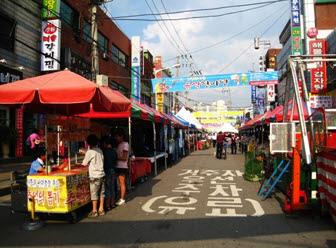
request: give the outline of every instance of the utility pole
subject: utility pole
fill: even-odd
[[[178,99],[177,98],[177,92],[173,92],[172,95],[173,93],[173,109],[175,115],[177,112]],[[179,68],[180,70],[179,66],[177,67],[176,68],[176,74],[175,76],[176,78],[179,77],[179,71],[180,73]],[[176,64],[179,65],[180,63],[180,57],[178,54]]]
[[[92,0],[91,3],[91,29],[92,45],[91,58],[92,68],[91,66],[92,78],[96,82],[96,78],[99,73],[99,63],[98,44],[98,34],[97,15],[97,11],[98,7],[101,2],[101,0]]]

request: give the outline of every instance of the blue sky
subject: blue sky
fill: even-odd
[[[247,12],[215,18],[186,20],[173,22],[174,27],[170,22],[165,22],[166,27],[161,23],[162,30],[157,22],[117,21],[122,30],[130,37],[136,35],[140,36],[144,48],[150,50],[153,55],[162,55],[164,66],[170,66],[176,63],[175,57],[182,53],[173,44],[178,43],[179,49],[184,51],[189,50],[195,62],[194,66],[205,74],[214,74],[240,72],[244,72],[252,70],[258,70],[258,57],[266,53],[266,49],[253,50],[253,38],[260,35],[262,40],[270,40],[273,47],[280,47],[278,37],[289,18],[289,1],[285,1]],[[259,2],[255,0],[245,0],[241,1],[225,0],[168,0],[147,0],[154,13],[158,12],[155,8],[153,2],[155,3],[160,12],[165,12],[162,1],[166,7],[168,11],[176,11],[201,8],[209,8]],[[106,5],[113,17],[134,14],[151,13],[145,0],[114,0]],[[223,95],[218,91],[194,91],[189,94],[190,98],[205,102],[223,99]],[[245,106],[249,104],[249,89],[232,89],[231,93],[233,105]],[[208,12],[189,13],[170,15],[171,18],[199,15],[219,14],[233,11],[239,9],[226,9]],[[194,51],[211,45],[221,41],[220,45],[198,52]],[[188,69],[180,68],[180,74],[188,74]],[[167,36],[172,37],[170,41]],[[184,42],[182,46],[180,39]],[[175,33],[174,26],[178,34]]]

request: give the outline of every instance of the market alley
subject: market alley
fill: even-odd
[[[44,247],[48,246],[59,247],[196,247],[336,247],[336,232],[331,219],[318,217],[308,213],[292,216],[286,216],[281,210],[279,201],[274,197],[261,202],[256,193],[261,184],[245,181],[243,177],[244,167],[244,155],[228,155],[228,160],[219,160],[214,157],[211,149],[196,152],[185,158],[179,163],[162,172],[158,175],[135,187],[125,205],[115,208],[104,216],[93,219],[85,218],[76,224],[69,224],[63,221],[49,221],[42,229],[32,232],[22,231],[20,227],[24,220],[22,215],[12,215],[9,208],[1,207],[0,246],[5,247],[25,246]]]

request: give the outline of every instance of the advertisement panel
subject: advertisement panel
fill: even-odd
[[[141,61],[140,54],[141,49],[140,42],[140,36],[133,36],[131,39],[132,50],[131,51],[131,71],[132,69],[131,78],[131,98],[140,101],[140,95],[141,89],[140,82],[141,78],[140,77],[141,73],[140,66]]]
[[[152,89],[154,93],[160,93],[171,92],[184,91],[204,89],[211,89],[227,87],[232,87],[247,86],[251,83],[259,82],[263,84],[270,84],[268,83],[277,84],[278,82],[278,71],[272,71],[270,72],[241,73],[228,74],[212,75],[208,75],[196,77],[167,78],[158,78],[152,79]]]
[[[311,92],[314,93],[319,93],[325,91],[327,87],[327,79],[326,62],[315,62],[316,66],[316,67],[311,69]],[[312,40],[310,41],[309,42],[309,46],[310,54],[315,55],[319,55],[326,54],[326,41],[324,40]]]
[[[310,94],[310,99],[309,97],[310,103],[310,107],[313,108],[332,108],[333,106],[333,101],[332,96],[328,95],[316,95]]]
[[[59,18],[60,14],[60,0],[43,0],[42,3],[42,19],[48,19]]]
[[[61,42],[61,31],[60,33],[61,25],[61,20],[50,20],[48,21],[42,21],[42,30],[41,53],[42,51],[41,60],[41,71],[51,71],[60,70]]]
[[[291,0],[291,28],[292,48],[292,55],[301,55],[302,53],[302,49],[301,30],[301,19],[300,21],[301,15],[301,11],[300,0]]]
[[[90,196],[89,179],[87,170],[83,170],[82,172],[76,174],[73,172],[64,172],[63,175],[31,175],[27,177],[27,187],[28,199],[33,198],[35,202],[35,211],[39,212],[58,213],[66,213],[74,210],[90,202]],[[28,210],[31,211],[31,205],[28,201]]]

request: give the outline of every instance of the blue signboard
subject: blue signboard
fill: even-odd
[[[234,87],[254,85],[278,84],[278,71],[273,71],[271,72],[242,73],[225,74],[215,75],[210,75],[195,77],[168,78],[160,78],[152,79],[152,89],[154,93],[160,93],[181,91],[185,91],[203,89],[211,89],[227,87]]]
[[[292,27],[300,27],[300,17],[301,13],[300,4],[300,0],[291,0],[291,23]]]
[[[256,86],[251,86],[251,102],[254,103],[256,102]]]

